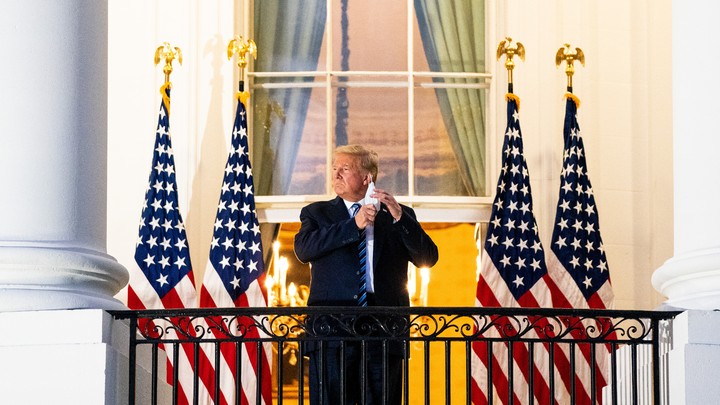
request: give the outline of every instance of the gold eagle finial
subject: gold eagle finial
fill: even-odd
[[[247,66],[248,62],[247,54],[251,54],[253,58],[257,58],[257,47],[255,43],[252,39],[248,39],[248,41],[244,41],[242,36],[236,35],[228,44],[227,51],[228,61],[235,55],[237,55],[237,64],[241,71]]]
[[[245,104],[249,98],[249,92],[244,90],[244,71],[248,63],[248,54],[257,59],[257,47],[254,41],[251,39],[244,41],[242,36],[236,34],[235,37],[228,43],[227,50],[228,61],[235,55],[237,55],[237,64],[240,71],[239,91],[237,94],[237,99]]]
[[[496,53],[497,60],[499,60],[502,55],[506,55],[505,67],[508,71],[508,85],[510,89],[514,80],[512,74],[515,64],[513,58],[516,54],[523,62],[525,58],[525,49],[522,43],[516,41],[515,46],[511,45],[513,41],[511,37],[507,37],[499,43]]]
[[[579,61],[584,67],[585,63],[585,59],[584,52],[580,48],[576,47],[574,51],[571,48],[570,44],[565,43],[564,46],[559,48],[556,54],[555,59],[556,67],[560,66],[563,61],[567,62],[565,71],[568,78],[568,91],[572,92],[572,77],[575,71],[574,66],[574,61]]]
[[[180,48],[176,47],[172,48],[168,42],[164,42],[163,44],[157,48],[155,52],[154,62],[157,66],[164,57],[165,63],[163,68],[163,72],[165,75],[165,82],[169,84],[169,76],[173,69],[172,64],[174,59],[177,59],[179,64],[182,65],[182,54]]]

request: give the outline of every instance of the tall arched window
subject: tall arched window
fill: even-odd
[[[270,297],[284,297],[283,291],[305,291],[310,281],[308,266],[297,261],[293,252],[293,238],[298,229],[299,209],[310,201],[333,198],[330,176],[332,152],[338,144],[361,143],[377,151],[381,159],[377,185],[393,193],[400,202],[413,206],[421,223],[440,249],[440,260],[432,270],[435,274],[410,267],[408,289],[412,305],[469,306],[474,304],[479,223],[489,217],[491,199],[486,159],[488,123],[488,93],[492,77],[486,70],[485,2],[481,0],[302,0],[255,0],[252,4],[253,37],[258,46],[258,58],[249,76],[252,89],[252,153],[256,195],[270,280],[276,280]],[[275,301],[272,305],[293,305],[294,299]],[[410,369],[423,367],[420,362],[410,360]],[[460,358],[453,364],[464,365]]]

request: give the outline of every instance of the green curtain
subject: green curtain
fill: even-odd
[[[485,5],[483,0],[415,0],[415,9],[424,50],[431,70],[437,72],[485,72]],[[436,96],[460,171],[461,177],[469,195],[481,196],[486,194],[485,173],[486,158],[485,143],[485,111],[486,97],[483,89],[461,88],[454,89],[437,88]],[[475,83],[476,79],[451,79],[435,78],[434,82],[455,83]]]
[[[288,192],[302,135],[311,94],[311,88],[291,88],[287,89],[265,89],[253,91],[251,99],[253,103],[253,165],[256,195],[283,195]],[[256,72],[271,72],[316,71],[326,20],[326,0],[263,0],[254,2],[254,40],[258,47],[258,58],[254,65]],[[273,242],[278,236],[279,224],[263,223],[261,227],[262,244],[266,263],[271,262]],[[256,78],[255,83],[314,81],[315,78]]]
[[[253,164],[258,195],[284,195],[288,191],[303,131],[312,88],[285,88],[256,90],[251,98],[254,107],[253,146]],[[326,13],[326,0],[263,0],[255,2],[254,18],[255,24],[254,37],[258,47],[258,57],[254,67],[257,72],[273,71],[277,72],[316,71],[325,27]],[[315,77],[303,78],[282,78],[257,78],[255,83],[315,81]]]

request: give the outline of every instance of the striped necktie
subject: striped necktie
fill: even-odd
[[[360,264],[358,272],[360,279],[358,294],[358,306],[367,306],[366,270],[366,260],[367,254],[365,233],[365,229],[361,229],[360,233],[358,251]],[[353,210],[353,217],[357,214],[361,206],[359,203],[354,203],[351,207]]]

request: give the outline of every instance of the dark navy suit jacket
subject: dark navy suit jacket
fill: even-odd
[[[311,264],[311,282],[308,306],[357,306],[359,275],[358,245],[360,233],[341,198],[337,197],[333,200],[312,203],[302,209],[300,215],[301,227],[293,242],[297,258],[302,262]],[[418,267],[431,267],[438,261],[438,251],[436,245],[420,226],[412,209],[401,204],[403,212],[400,220],[395,223],[386,206],[382,205],[375,219],[373,263],[375,306],[409,306],[409,298],[407,287],[407,266],[410,261]]]

